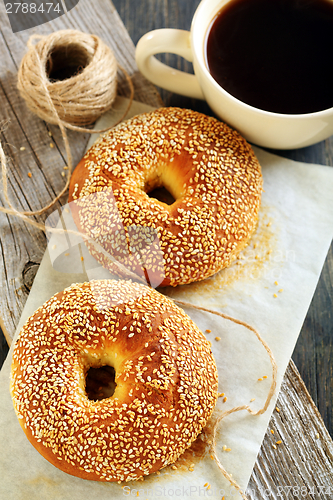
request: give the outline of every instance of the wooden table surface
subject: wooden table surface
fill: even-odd
[[[333,437],[333,244],[331,246],[319,283],[293,355],[293,359],[312,397],[322,416],[331,436]],[[143,34],[154,29],[166,27],[171,28],[190,29],[192,17],[200,0],[114,0],[114,4],[128,31],[135,45]],[[310,147],[288,151],[271,151],[277,154],[298,161],[333,166],[333,136],[327,140]],[[165,105],[177,105],[212,114],[206,103],[170,93],[162,89],[158,89]],[[160,59],[180,69],[191,71],[191,64],[179,57],[168,54]]]
[[[333,436],[333,318],[332,310],[333,251],[331,246],[319,283],[293,355],[293,359],[309,392],[305,388],[294,363],[290,364],[279,396],[280,414],[274,412],[270,425],[284,437],[286,445],[280,456],[274,455],[267,433],[250,482],[250,498],[267,498],[260,493],[263,487],[274,488],[268,498],[282,498],[277,495],[279,485],[304,486],[308,488],[306,498],[333,498],[333,488],[330,497],[318,489],[320,485],[333,485],[333,446],[329,434]],[[0,1],[0,119],[11,121],[0,137],[6,154],[10,158],[9,187],[11,199],[20,210],[36,209],[45,204],[63,187],[64,179],[61,174],[66,161],[59,130],[42,122],[27,111],[16,89],[16,73],[31,30],[12,35],[3,5]],[[162,27],[189,28],[198,0],[114,0],[113,4],[108,0],[80,0],[79,4],[70,14],[52,22],[51,30],[73,27],[100,35],[114,50],[120,62],[135,79],[135,99],[155,105],[159,99],[153,87],[149,85],[137,74],[134,59],[134,47],[130,40],[135,44],[145,32]],[[0,276],[2,289],[0,299],[1,325],[6,337],[1,336],[0,349],[0,361],[5,358],[8,348],[5,338],[10,343],[46,245],[45,235],[14,218],[0,214]],[[333,137],[323,142],[300,150],[276,152],[282,156],[296,160],[333,166]],[[158,89],[165,104],[191,108],[211,114],[205,102],[189,99]],[[81,158],[88,137],[70,132],[74,163]],[[161,58],[180,69],[191,71],[190,64],[175,56],[168,55]],[[315,447],[314,428],[323,440],[320,449],[304,457],[304,448]],[[127,91],[123,76],[119,72],[120,92],[126,95]],[[50,33],[50,26],[43,25],[33,32]],[[116,13],[115,7],[129,33],[129,38]],[[311,484],[316,486],[316,495],[311,495]],[[3,206],[5,202],[1,191],[0,201]],[[43,222],[45,216],[36,219]]]

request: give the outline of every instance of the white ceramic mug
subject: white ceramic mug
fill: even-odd
[[[292,149],[308,146],[325,139],[333,134],[333,108],[318,112],[295,115],[274,113],[258,109],[238,100],[222,88],[214,79],[209,72],[205,60],[205,41],[208,30],[214,17],[229,0],[202,0],[197,9],[193,18],[190,32],[176,29],[161,29],[150,32],[143,36],[139,41],[136,48],[136,61],[139,69],[145,77],[158,86],[176,93],[199,99],[205,99],[216,115],[236,129],[249,141],[261,146],[279,149]],[[156,59],[155,54],[167,52],[177,54],[192,62],[195,75],[188,74],[165,65]]]

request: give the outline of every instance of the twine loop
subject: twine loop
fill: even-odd
[[[93,123],[105,112],[111,108],[117,93],[117,71],[118,67],[124,74],[130,87],[131,94],[128,106],[123,116],[114,126],[125,117],[133,101],[134,91],[133,83],[125,70],[118,64],[112,51],[98,37],[75,30],[61,30],[47,36],[33,35],[28,42],[28,51],[22,60],[18,73],[18,88],[27,105],[31,111],[47,122],[59,126],[64,141],[68,163],[68,177],[64,188],[47,206],[35,211],[19,211],[11,203],[8,195],[7,168],[6,157],[0,141],[0,160],[3,189],[8,208],[0,207],[0,212],[16,216],[25,222],[43,231],[73,233],[88,239],[84,234],[59,228],[48,227],[28,217],[42,214],[54,205],[67,190],[73,166],[71,153],[66,128],[80,132],[101,133],[111,129],[95,130],[84,127]],[[248,499],[237,483],[225,469],[217,456],[216,447],[216,434],[218,426],[222,419],[233,413],[245,410],[254,416],[262,414],[267,410],[276,388],[277,366],[272,351],[259,334],[256,329],[244,322],[219,312],[169,297],[177,304],[208,312],[241,325],[253,332],[264,347],[270,359],[272,367],[272,382],[264,406],[256,412],[246,405],[233,408],[220,414],[214,425],[211,451],[222,474],[236,489],[243,499]],[[127,273],[127,277],[138,280],[138,276],[125,269],[119,262],[115,262],[122,271]],[[95,241],[98,251],[104,251]],[[32,42],[39,39],[37,43]]]
[[[27,41],[28,51],[23,58],[18,73],[18,88],[27,105],[31,111],[47,122],[53,124],[59,124],[59,119],[68,128],[74,129],[92,124],[105,112],[110,109],[115,99],[117,90],[117,61],[111,49],[97,36],[74,30],[61,30],[46,36],[34,35]],[[36,44],[32,42],[39,40]]]

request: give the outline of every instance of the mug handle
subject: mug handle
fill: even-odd
[[[155,54],[164,53],[172,53],[181,56],[191,62],[193,60],[191,47],[190,32],[188,31],[176,29],[158,29],[145,34],[139,41],[136,47],[136,63],[141,73],[149,80],[156,85],[169,91],[193,98],[201,99],[205,99],[196,76],[170,67],[156,59]]]

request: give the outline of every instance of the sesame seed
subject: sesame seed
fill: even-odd
[[[183,311],[171,301],[153,289],[130,281],[99,280],[81,284],[74,284],[53,297],[34,313],[22,329],[14,347],[12,371],[12,394],[15,407],[25,427],[35,436],[39,446],[53,454],[59,468],[75,475],[85,474],[93,480],[114,481],[139,480],[167,465],[176,470],[175,461],[198,436],[210,417],[216,405],[218,380],[216,366],[205,336]],[[112,355],[116,379],[121,381],[122,389],[102,401],[89,399],[84,388],[85,375],[91,366],[98,367]],[[124,354],[133,342],[127,337],[135,333],[135,352],[131,358]],[[171,397],[172,405],[165,407],[160,400]],[[179,383],[173,384],[177,373]],[[124,389],[126,394],[126,400],[121,396]],[[157,392],[162,399],[155,397]]]
[[[262,190],[262,179],[260,166],[251,148],[238,134],[216,119],[193,111],[170,107],[139,115],[118,125],[100,139],[85,155],[79,180],[74,170],[70,191],[70,201],[74,201],[78,209],[74,214],[75,222],[94,240],[97,232],[104,235],[99,245],[115,259],[110,259],[87,241],[87,248],[106,269],[120,273],[115,261],[121,261],[123,266],[134,273],[138,273],[138,262],[143,254],[142,249],[147,248],[145,232],[148,227],[152,236],[149,256],[144,263],[149,276],[153,275],[161,286],[175,286],[205,279],[223,268],[229,266],[251,236],[256,227]],[[161,187],[168,182],[170,171],[176,171],[180,166],[183,156],[191,167],[192,176],[187,180],[181,178],[170,187],[178,206],[173,210],[160,201],[147,196],[148,187]],[[138,227],[138,234],[131,233],[129,228]]]

